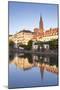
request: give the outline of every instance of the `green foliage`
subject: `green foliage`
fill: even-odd
[[[10,48],[14,48],[15,43],[11,40],[9,42],[9,46]]]
[[[53,39],[55,40],[48,41],[46,42],[38,41],[34,44],[37,44],[39,46],[38,49],[38,51],[41,45],[42,49],[44,48],[43,45],[44,44],[49,44],[50,49],[57,49],[58,47],[58,39]],[[19,46],[23,47],[25,50],[31,50],[32,49],[32,45],[33,41],[31,39],[28,43],[28,45],[20,44]],[[13,43],[12,42],[12,44],[13,44]]]
[[[14,47],[15,43],[11,40],[9,40],[9,53],[12,54],[14,53]]]
[[[32,42],[34,41],[30,40],[28,43],[28,45],[22,44],[19,45],[19,46],[24,48],[26,50],[31,50],[32,46]]]
[[[28,43],[27,47],[29,47],[26,49],[32,49],[32,45],[33,41],[31,39]]]
[[[53,39],[55,40],[49,41],[50,49],[57,49],[58,47],[58,40],[57,39]]]
[[[49,44],[51,50],[52,49],[57,49],[58,47],[58,39],[53,39],[55,40],[47,41],[48,42],[37,41],[35,44],[39,45],[37,46],[42,46],[43,49],[43,44]]]

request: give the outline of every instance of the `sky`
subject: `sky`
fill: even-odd
[[[48,4],[34,3],[28,3],[24,2],[26,3],[20,2],[14,2],[10,1],[9,3],[8,1],[8,12],[9,26],[9,34],[14,34],[18,32],[19,32],[19,31],[24,29],[33,31],[35,27],[36,28],[40,28],[39,27],[40,16],[42,16],[43,21],[44,25],[44,30],[46,30],[50,28],[54,28],[58,27],[58,5],[56,4]]]

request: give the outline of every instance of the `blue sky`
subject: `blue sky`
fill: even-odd
[[[38,29],[39,25],[40,16],[41,14],[43,19],[44,25],[44,29],[46,30],[50,28],[53,28],[58,27],[58,5],[56,4],[42,4],[30,3],[16,2],[12,2],[12,1],[8,3],[8,8],[9,12],[8,10],[9,14],[9,33],[12,34],[13,34],[21,30],[26,29],[33,31],[33,30],[36,26]]]

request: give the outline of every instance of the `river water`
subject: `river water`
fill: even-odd
[[[58,57],[53,55],[51,56],[46,56],[42,55],[44,56],[33,54],[27,54],[22,53],[18,54],[13,54],[9,56],[9,72],[8,77],[9,75],[8,83],[8,87],[11,88],[20,88],[24,87],[22,88],[29,87],[39,87],[43,86],[41,87],[48,86],[53,86],[58,85],[58,73],[51,71],[50,70],[51,67],[56,67],[54,68],[58,69]],[[48,66],[49,68],[49,70],[45,68]]]

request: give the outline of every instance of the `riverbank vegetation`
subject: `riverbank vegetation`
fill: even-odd
[[[35,44],[39,46],[42,46],[43,48],[43,44],[49,44],[49,49],[52,50],[58,50],[58,39],[56,39],[46,42],[36,41],[36,43]],[[31,50],[32,48],[33,41],[31,39],[28,43],[28,45],[22,44],[17,44],[19,49],[19,47],[21,47],[25,49],[26,50]],[[10,40],[9,43],[9,49],[14,49],[15,43],[14,42]],[[39,47],[38,48],[39,50]]]

